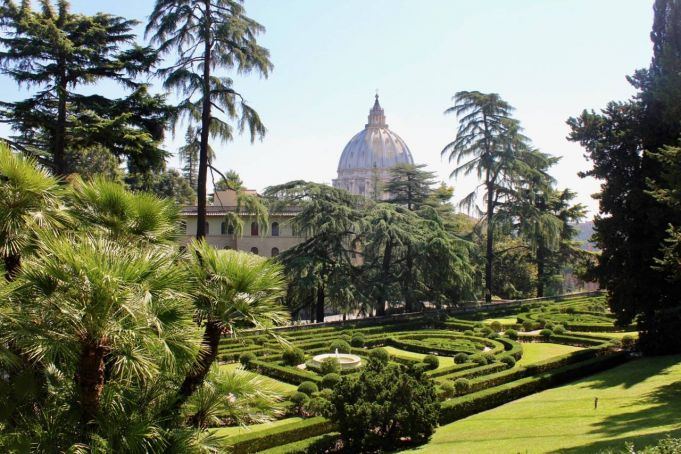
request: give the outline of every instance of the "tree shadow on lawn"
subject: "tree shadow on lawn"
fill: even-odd
[[[586,454],[608,452],[607,450],[612,450],[617,453],[624,452],[625,443],[632,442],[637,450],[649,446],[656,444],[658,440],[662,439],[669,435],[675,438],[681,436],[681,429],[672,431],[662,431],[654,433],[637,436],[624,437],[606,440],[602,440],[571,448],[554,450],[548,454]]]
[[[675,365],[681,363],[681,355],[669,355],[667,356],[650,357],[643,359],[637,359],[614,368],[602,373],[595,377],[583,379],[583,383],[589,387],[595,389],[601,389],[619,386],[624,386],[624,388],[629,388],[644,381],[648,378],[655,375],[667,375],[672,373],[670,367]]]

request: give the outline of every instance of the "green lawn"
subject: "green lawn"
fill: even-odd
[[[293,391],[297,390],[297,386],[280,381],[266,376],[247,371],[248,374],[253,375],[257,375],[262,378],[264,382],[271,385],[277,391],[283,394],[288,394]],[[241,366],[239,363],[232,363],[230,364],[225,364],[218,366],[222,369],[233,370]]]
[[[636,339],[638,338],[638,332],[634,331],[635,332],[571,332],[570,334],[577,336],[581,334],[585,334],[590,335],[611,338],[618,338],[620,339],[627,335],[631,336]]]
[[[667,433],[681,437],[681,355],[634,360],[626,364],[568,385],[542,392],[439,428],[429,444],[407,452],[434,454],[443,453],[559,453],[565,454],[592,453],[608,448],[623,449],[625,441],[632,441],[638,447],[652,444]],[[598,409],[593,409],[596,396],[599,400]]]
[[[421,361],[426,355],[426,354],[417,353],[395,348],[390,346],[385,346],[387,347],[382,347],[392,356]],[[452,357],[438,356],[439,360],[438,368],[448,367],[454,365],[454,361]]]
[[[302,418],[296,417],[290,417],[292,418],[287,418],[270,422],[247,426],[246,428],[240,426],[228,427],[223,427],[215,429],[215,434],[219,436],[224,436],[226,437],[238,435],[244,433],[252,433],[271,428],[303,420]]]
[[[490,324],[496,321],[502,324],[503,325],[510,325],[517,324],[517,317],[513,316],[514,317],[496,318],[488,318],[481,321],[486,324]]]
[[[558,356],[580,350],[583,348],[553,343],[545,343],[522,343],[523,353],[522,358],[517,363],[517,365],[527,365],[548,359],[552,357]]]

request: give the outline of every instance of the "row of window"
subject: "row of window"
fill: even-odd
[[[275,257],[279,255],[280,251],[278,247],[273,247],[271,250],[271,257]],[[260,250],[256,247],[252,247],[250,251],[252,253],[258,255]],[[225,249],[230,250],[228,249],[232,249],[228,246],[225,246]]]
[[[234,226],[230,225],[228,226],[226,222],[221,222],[221,235],[234,235]],[[252,221],[250,228],[250,236],[259,236],[259,228],[258,223]],[[270,232],[272,236],[279,236],[279,222],[272,222]],[[210,234],[210,225],[207,221],[205,224],[205,234],[208,235]]]

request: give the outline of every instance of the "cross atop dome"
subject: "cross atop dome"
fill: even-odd
[[[374,105],[370,111],[368,119],[368,124],[365,125],[365,128],[387,128],[388,126],[385,121],[385,116],[383,108],[380,106],[378,93],[376,93]]]

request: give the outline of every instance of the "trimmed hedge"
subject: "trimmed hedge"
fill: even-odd
[[[235,454],[250,454],[277,446],[295,442],[327,433],[334,429],[334,424],[330,421],[323,417],[316,417],[251,433],[246,433],[226,438],[224,447],[228,453]]]
[[[253,360],[249,365],[249,369],[254,369],[258,372],[276,379],[278,379],[291,384],[298,385],[305,381],[321,382],[321,378],[316,374],[304,371],[296,368],[280,366],[272,363],[259,360]]]
[[[336,432],[333,432],[326,434],[279,446],[262,451],[258,454],[309,454],[312,452],[326,452],[334,447],[340,438],[340,433]]]
[[[522,379],[446,401],[442,403],[440,414],[440,424],[447,424],[474,414],[491,409],[509,402],[546,389],[619,365],[628,360],[628,355],[624,353],[617,353],[612,355],[596,357],[583,362],[568,365],[540,375]]]

